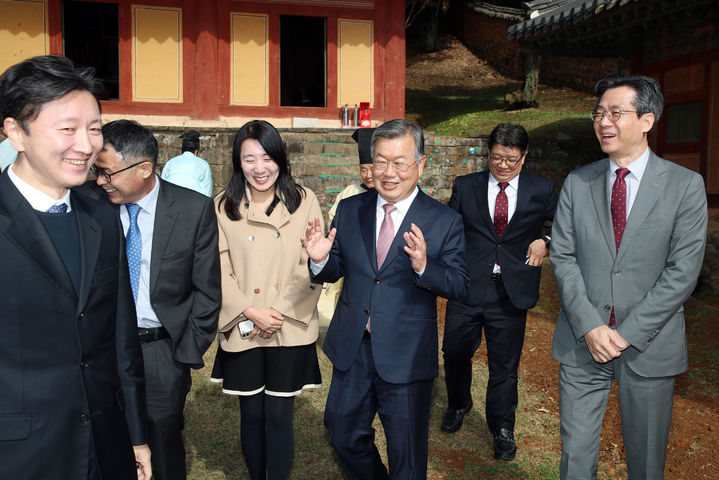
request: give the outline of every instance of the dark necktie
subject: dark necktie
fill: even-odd
[[[135,302],[137,302],[139,283],[141,259],[141,234],[138,226],[137,219],[140,210],[140,206],[136,204],[125,204],[129,215],[129,227],[126,236],[126,250],[132,290]]]
[[[623,234],[626,224],[627,189],[626,185],[625,178],[630,172],[627,168],[620,168],[615,171],[617,176],[612,188],[611,203],[611,213],[614,232],[616,249],[618,250],[620,245]]]
[[[394,230],[394,226],[391,213],[396,210],[396,206],[389,204],[385,204],[383,207],[385,213],[383,221],[381,225],[377,242],[376,254],[377,256],[377,263],[378,269],[381,267],[388,253],[395,235]]]
[[[618,168],[616,171],[616,179],[612,187],[611,202],[611,213],[614,232],[616,250],[618,251],[626,224],[627,190],[625,178],[630,172],[628,168]],[[616,324],[615,320],[614,307],[612,307],[609,322],[610,327]]]
[[[499,182],[498,185],[500,189],[496,197],[494,216],[494,224],[498,239],[501,238],[506,229],[508,222],[508,199],[505,190],[509,184],[508,182]]]
[[[67,204],[65,203],[61,203],[63,204],[55,205],[51,206],[46,212],[48,213],[59,214],[65,214],[67,211]]]

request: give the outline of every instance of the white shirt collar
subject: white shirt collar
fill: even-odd
[[[509,187],[513,188],[514,190],[518,190],[518,185],[520,173],[513,178],[507,183],[509,183]],[[493,176],[491,172],[489,174],[489,187],[494,187],[499,188],[498,185],[498,180],[494,177]]]
[[[67,213],[72,211],[70,200],[70,190],[66,188],[64,195],[58,199],[54,199],[45,193],[22,180],[14,171],[14,164],[8,168],[8,174],[10,179],[22,195],[35,210],[45,212],[54,205],[67,204]]]
[[[156,180],[155,185],[151,191],[135,203],[141,207],[141,209],[153,216],[155,215],[156,206],[159,193],[160,185],[160,180],[155,173],[155,178]]]
[[[415,187],[415,188],[409,196],[395,203],[394,205],[399,212],[404,216],[406,215],[413,201],[417,196],[419,191],[419,187]],[[377,201],[377,210],[382,209],[383,205],[388,203],[378,192]]]
[[[650,151],[651,150],[647,147],[643,154],[636,159],[631,162],[627,167],[630,171],[630,175],[632,175],[640,182],[647,165]],[[610,159],[610,178],[615,178],[616,174],[616,170],[620,167]]]

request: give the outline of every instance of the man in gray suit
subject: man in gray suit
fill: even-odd
[[[657,156],[648,147],[648,135],[660,118],[664,99],[655,80],[643,76],[618,74],[602,78],[595,87],[598,101],[592,116],[601,150],[610,157],[577,169],[565,179],[553,225],[550,257],[562,304],[554,334],[552,356],[560,362],[560,410],[562,446],[560,479],[591,479],[597,474],[601,426],[613,379],[617,382],[629,479],[662,479],[671,417],[675,376],[687,370],[687,347],[684,326],[683,303],[691,294],[700,270],[705,248],[708,205],[701,176]]]

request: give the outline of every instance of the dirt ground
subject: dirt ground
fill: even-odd
[[[686,319],[690,366],[688,371],[678,377],[675,389],[673,416],[665,470],[667,480],[690,480],[719,479],[719,344],[719,299],[715,294],[705,293],[693,296],[686,304]],[[542,404],[546,414],[558,417],[558,363],[551,358],[551,342],[559,301],[549,268],[545,265],[542,287],[542,297],[538,307],[529,312],[526,336],[520,370],[521,382],[545,398]],[[502,77],[483,61],[473,56],[459,41],[445,37],[445,49],[434,54],[410,55],[407,62],[407,86],[435,84],[449,86],[469,82],[476,87],[481,80],[490,85],[503,81]],[[626,478],[620,416],[616,385],[610,397],[602,434],[599,478]],[[559,454],[561,446],[559,441],[548,441],[540,436],[532,438],[524,436],[517,448],[529,450],[553,449]],[[483,344],[475,357],[475,362],[486,362],[486,352]],[[459,454],[448,444],[443,452],[434,452],[449,457]],[[458,465],[465,465],[467,451],[457,461]],[[440,333],[443,327],[443,315],[440,319]],[[522,475],[505,478],[527,478]],[[524,408],[520,397],[520,409]]]

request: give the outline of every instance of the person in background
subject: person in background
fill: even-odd
[[[15,162],[17,157],[18,153],[13,147],[11,142],[9,138],[7,138],[2,142],[0,144],[0,172],[5,170],[8,166]]]
[[[290,475],[294,451],[293,416],[294,398],[306,388],[320,388],[321,380],[315,344],[318,334],[317,301],[322,285],[312,282],[307,268],[308,256],[299,242],[310,219],[321,216],[319,202],[312,191],[296,184],[292,178],[285,146],[277,130],[266,121],[254,120],[242,126],[235,137],[232,155],[233,173],[226,189],[215,197],[218,219],[222,282],[222,303],[219,322],[219,346],[210,380],[222,384],[222,392],[240,398],[242,450],[251,479],[287,479]]]
[[[338,194],[328,214],[330,223],[332,222],[338,207],[340,201],[344,199],[367,191],[374,188],[372,173],[372,159],[370,151],[370,143],[374,128],[363,128],[355,130],[351,137],[357,142],[360,167],[359,171],[361,182],[349,185]],[[342,288],[343,281],[341,279],[334,283],[327,283],[323,285],[323,290],[317,305],[319,315],[320,327],[325,327],[329,326],[337,302]]]
[[[157,142],[151,131],[134,121],[118,120],[102,126],[104,145],[93,167],[97,185],[102,188],[116,208],[125,233],[130,277],[137,315],[136,326],[141,344],[145,367],[145,386],[153,469],[156,480],[180,480],[186,477],[185,450],[182,436],[185,400],[191,386],[191,368],[203,368],[202,356],[215,338],[220,299],[219,261],[216,217],[211,199],[190,190],[159,179],[155,173],[158,150]]]
[[[0,175],[0,306],[0,387],[0,479],[37,479],[124,480],[135,478],[149,480],[152,475],[144,398],[143,366],[122,235],[115,213],[109,205],[70,188],[82,185],[103,144],[99,101],[95,95],[101,86],[91,69],[77,68],[69,59],[57,56],[32,57],[7,69],[0,77],[0,120],[19,158]]]
[[[609,157],[572,171],[564,182],[552,230],[550,258],[562,306],[558,317],[553,339],[552,355],[559,363],[560,420],[562,443],[560,479],[595,479],[597,472],[602,424],[613,380],[619,385],[619,400],[628,479],[663,480],[666,449],[671,422],[675,377],[689,368],[683,304],[694,289],[704,257],[708,216],[706,193],[701,175],[655,155],[648,146],[648,137],[661,117],[664,100],[656,80],[640,75],[615,74],[602,78],[595,86],[597,102],[591,115],[601,150]]]
[[[344,276],[345,283],[322,349],[333,363],[333,376],[325,410],[325,424],[345,475],[356,480],[392,478],[426,479],[429,417],[433,382],[438,373],[438,343],[436,297],[459,298],[465,294],[469,281],[464,252],[464,234],[460,215],[426,195],[417,186],[425,165],[423,131],[417,125],[398,118],[385,123],[375,130],[371,143],[375,189],[341,201],[329,235],[325,237],[320,219],[316,216],[307,226],[303,242],[311,260],[309,266],[314,278],[331,283]],[[388,472],[374,443],[373,419],[378,412],[385,429],[389,466]]]
[[[207,162],[197,156],[200,148],[200,134],[195,131],[188,131],[179,137],[183,139],[182,144],[182,154],[171,159],[165,164],[162,170],[161,178],[169,182],[195,191],[208,197],[212,197],[213,182],[211,168]]]
[[[447,305],[443,350],[448,406],[441,423],[442,432],[453,433],[461,427],[464,415],[473,405],[470,390],[472,378],[472,358],[480,345],[483,330],[486,342],[489,372],[485,406],[486,421],[493,438],[494,455],[496,459],[511,460],[517,455],[514,437],[515,413],[518,401],[518,370],[524,339],[527,312],[538,300],[542,260],[547,256],[550,238],[543,234],[544,223],[553,219],[557,203],[553,182],[522,171],[529,145],[527,131],[519,124],[498,124],[489,135],[489,170],[456,177],[449,206],[462,215],[466,240],[471,280],[467,295],[459,300],[450,300]]]

